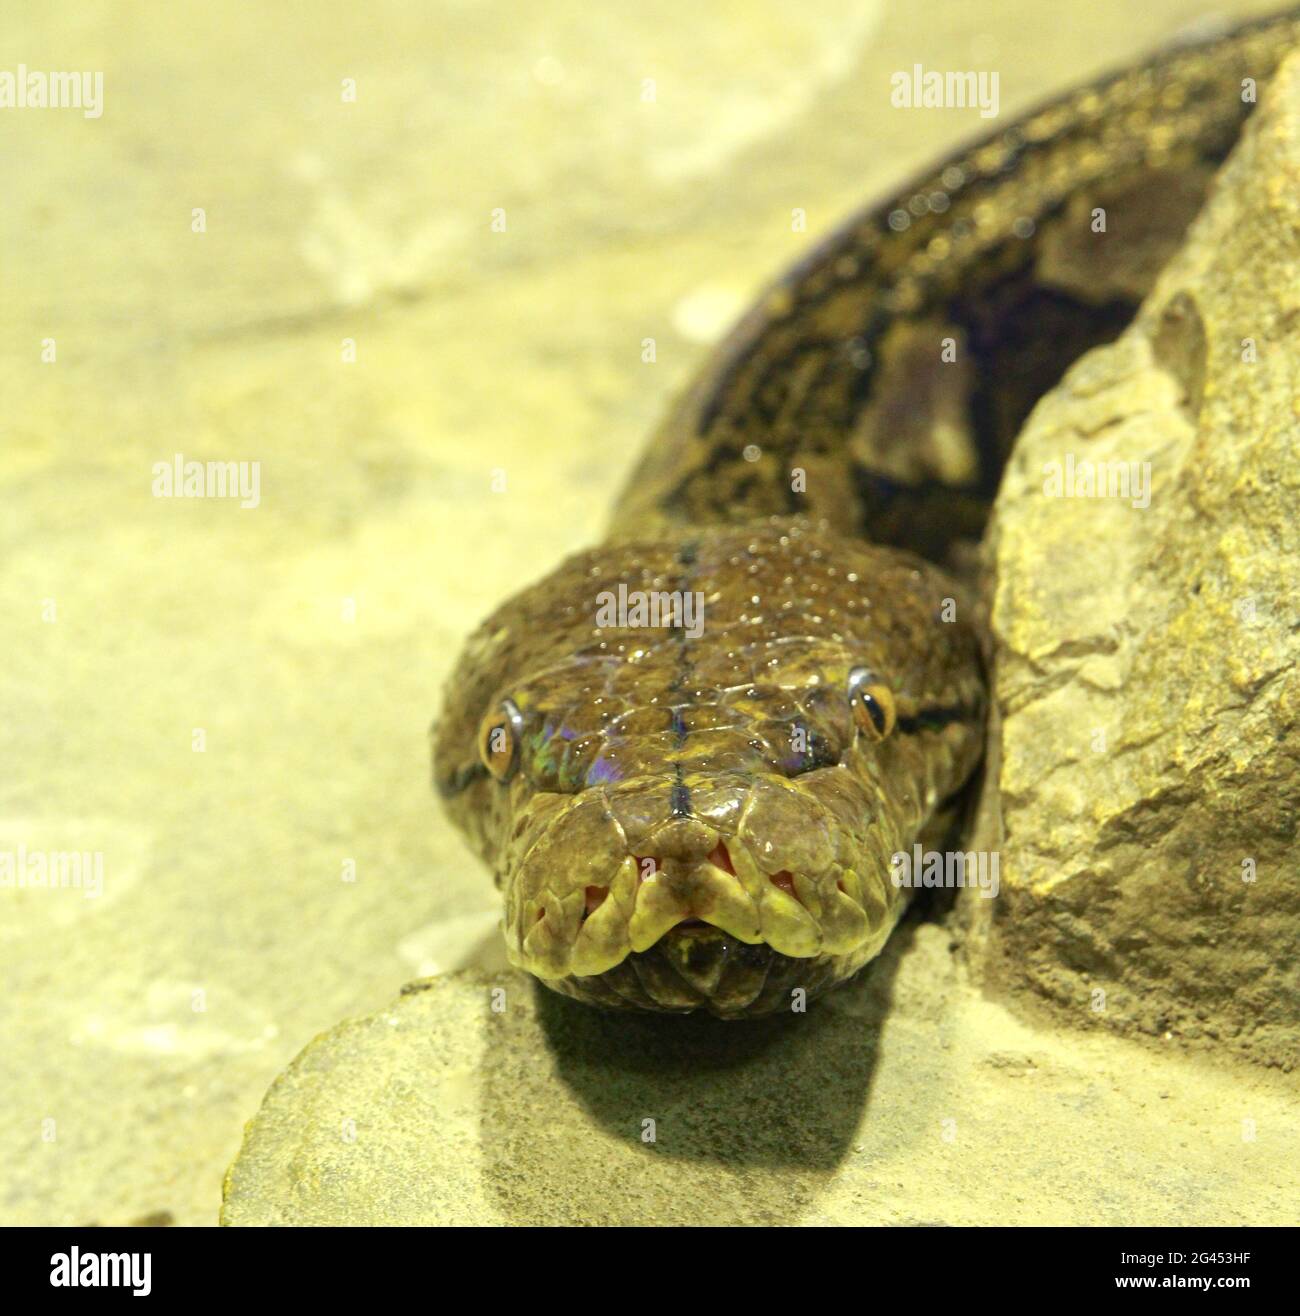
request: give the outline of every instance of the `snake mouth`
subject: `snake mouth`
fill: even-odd
[[[532,900],[508,895],[506,930],[510,960],[543,980],[597,976],[655,947],[666,950],[724,936],[728,942],[766,948],[790,960],[850,955],[888,934],[903,902],[885,880],[883,866],[875,873],[832,862],[815,873],[777,867],[765,854],[766,868],[743,837],[713,835],[709,847],[693,847],[693,853],[625,854],[608,880],[576,882],[561,896],[548,883]]]
[[[737,933],[723,922],[714,923],[705,918],[687,915],[664,933],[664,937],[707,931]],[[720,839],[704,860],[710,867],[738,880],[736,869],[726,842]],[[589,884],[585,889],[584,908],[582,918],[584,922],[602,906],[609,895],[609,888]],[[642,885],[667,867],[665,861],[653,856],[634,856]],[[786,868],[767,875],[773,884],[797,901],[799,897],[794,884],[794,875]],[[838,883],[840,891],[844,890],[842,879]]]
[[[681,1014],[705,1012],[724,1019],[752,1018],[799,1008],[799,1002],[810,1000],[854,973],[876,950],[871,946],[852,956],[785,957],[765,944],[749,945],[703,923],[696,928],[684,924],[666,934],[646,952],[634,952],[613,968],[601,974],[539,980],[550,990],[604,1009]]]

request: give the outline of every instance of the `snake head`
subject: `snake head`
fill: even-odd
[[[907,847],[972,771],[980,745],[978,653],[970,630],[935,622],[939,604],[954,588],[936,572],[849,541],[836,547],[837,569],[821,568],[822,541],[787,531],[745,536],[714,531],[695,542],[684,567],[681,545],[610,546],[576,557],[510,602],[473,636],[451,681],[445,714],[435,731],[435,780],[459,825],[497,875],[505,897],[504,933],[511,961],[559,991],[604,1004],[743,1015],[786,1006],[799,987],[812,992],[847,975],[878,952],[902,911],[908,894],[890,882],[890,855]],[[671,629],[597,625],[594,598],[629,578],[650,588],[686,583],[700,591],[706,622],[695,638]]]

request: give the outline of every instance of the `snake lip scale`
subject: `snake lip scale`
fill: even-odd
[[[615,510],[609,536],[506,601],[472,634],[452,672],[433,738],[433,782],[452,818],[499,881],[509,959],[554,990],[603,1007],[748,1017],[786,1009],[851,977],[882,950],[910,894],[891,879],[891,856],[951,841],[984,753],[989,640],[980,601],[988,592],[972,556],[1021,421],[1076,357],[1121,332],[1195,213],[1252,106],[1242,87],[1263,84],[1288,48],[1300,43],[1300,11],[1166,50],[1043,106],[942,161],[899,194],[854,216],[762,295],[665,418]],[[664,599],[668,611],[611,622],[597,600]],[[1114,243],[1095,243],[1089,221],[1100,209],[1115,221]],[[699,602],[691,626],[676,624],[684,598]],[[1158,236],[1143,247],[1120,236],[1139,227]]]

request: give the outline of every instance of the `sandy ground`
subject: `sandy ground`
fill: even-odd
[[[4,15],[7,51],[32,69],[104,71],[104,111],[0,110],[7,193],[0,220],[5,276],[0,601],[10,640],[1,677],[0,851],[92,855],[82,887],[1,890],[0,1220],[9,1223],[213,1222],[244,1121],[304,1042],[344,1017],[382,1008],[403,980],[457,966],[489,935],[495,904],[490,884],[442,820],[428,790],[425,733],[460,637],[498,598],[598,533],[649,424],[755,287],[852,206],[984,125],[961,111],[885,114],[888,70],[921,64],[1001,68],[1003,115],[1147,47],[1207,11],[1175,0],[1129,5],[801,3],[709,8],[680,2],[607,11],[556,0],[510,12],[466,3],[254,6],[225,1],[200,7],[70,2]],[[1090,1071],[1161,1122],[1185,1112],[1161,1153],[1183,1167],[1174,1177],[1137,1174],[1108,1219],[1152,1217],[1176,1190],[1194,1195],[1197,1219],[1276,1220],[1280,1207],[1241,1167],[1286,1155],[1288,1093],[1277,1076],[1223,1072],[1068,1033],[1010,1034],[1003,1011],[958,989],[932,1028],[977,1053],[1046,1056],[1085,1105]],[[1104,1139],[1055,1133],[1040,1145],[1098,1184],[1148,1147],[1150,1124],[1118,1104]],[[155,497],[155,464],[185,459],[258,462],[257,499]],[[1039,1077],[972,1060],[964,1077],[1006,1120]],[[856,1088],[857,1118],[909,1090],[903,1069],[894,1086]],[[881,1209],[900,1213],[912,1168],[899,1148]],[[960,1218],[933,1199],[910,1217]]]

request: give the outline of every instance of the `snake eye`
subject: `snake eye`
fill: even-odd
[[[850,672],[848,680],[849,696],[855,720],[860,728],[875,740],[882,740],[892,732],[896,723],[896,708],[892,691],[867,669],[858,667]]]
[[[517,767],[522,727],[522,718],[517,707],[509,700],[503,700],[500,706],[483,720],[479,732],[478,747],[481,760],[491,775],[498,781],[504,783],[512,777]]]

